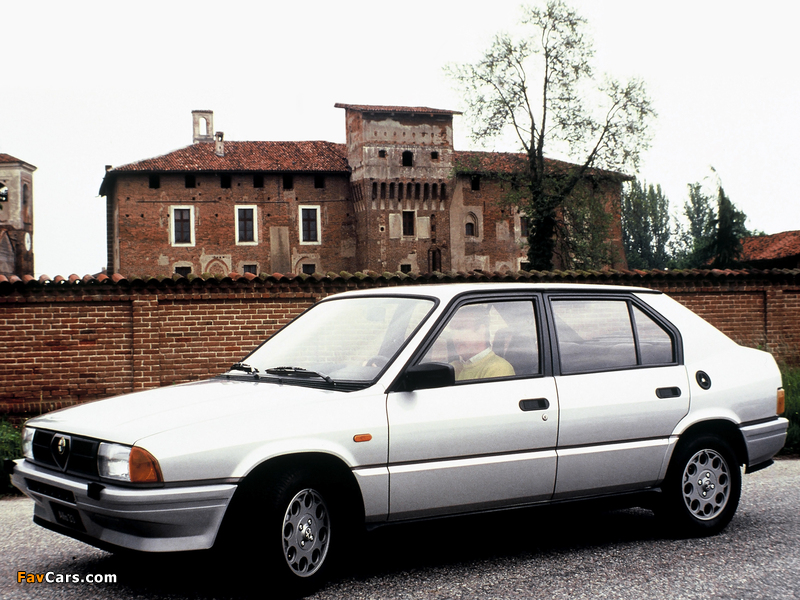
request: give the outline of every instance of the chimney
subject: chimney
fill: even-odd
[[[193,143],[208,142],[213,142],[213,111],[207,110],[192,110],[193,124]]]
[[[224,145],[223,141],[224,133],[219,131],[215,133],[215,154],[220,157],[224,157]]]

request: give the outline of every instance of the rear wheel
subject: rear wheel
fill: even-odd
[[[710,435],[705,435],[696,438],[676,449],[664,486],[665,502],[664,511],[674,524],[681,535],[713,535],[725,528],[733,517],[737,509],[741,492],[741,471],[731,447],[723,439]]]

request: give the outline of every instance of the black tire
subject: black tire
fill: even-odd
[[[733,450],[725,440],[713,435],[702,435],[678,446],[673,457],[663,486],[664,500],[661,511],[669,520],[675,535],[692,537],[718,534],[729,524],[737,509],[741,493],[741,471]]]
[[[226,517],[222,548],[234,549],[250,573],[269,573],[269,578],[258,577],[262,585],[272,590],[279,589],[288,597],[301,597],[315,591],[326,580],[333,557],[331,551],[332,533],[339,537],[339,527],[345,528],[342,512],[335,500],[334,483],[323,476],[306,471],[296,470],[265,476],[256,481],[249,482],[239,498],[235,498]]]

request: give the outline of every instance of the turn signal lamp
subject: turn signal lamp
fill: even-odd
[[[131,482],[140,483],[154,483],[163,481],[163,479],[158,461],[147,451],[140,447],[134,446],[131,450],[129,457],[129,473]]]
[[[785,411],[785,393],[783,388],[779,388],[777,391],[777,403],[776,414],[779,415],[783,414]]]

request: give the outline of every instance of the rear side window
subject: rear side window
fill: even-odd
[[[574,299],[552,300],[552,308],[558,344],[561,372],[567,374],[608,370],[673,363],[675,358],[673,337],[646,313],[626,300]]]

